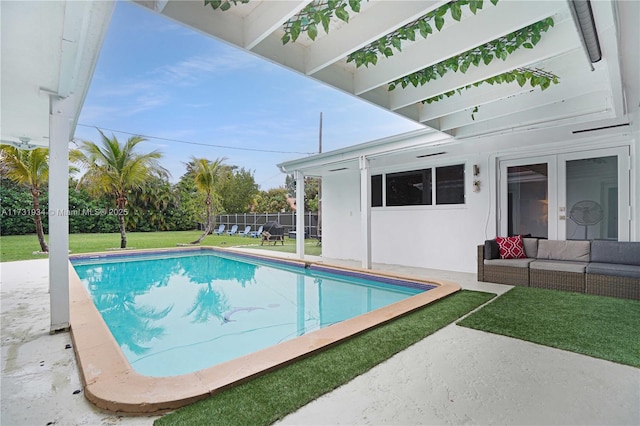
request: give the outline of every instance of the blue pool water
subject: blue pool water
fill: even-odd
[[[77,273],[131,365],[140,374],[159,377],[178,375],[200,370],[382,307],[427,290],[428,286],[387,279],[380,281],[366,280],[354,273],[337,274],[320,267],[310,269],[283,262],[268,262],[250,257],[223,254],[212,251],[136,256],[115,256],[96,259],[73,259],[72,263]]]

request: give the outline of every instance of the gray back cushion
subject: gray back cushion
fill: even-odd
[[[496,240],[494,239],[492,240],[485,240],[484,247],[484,260],[498,259],[500,258],[499,247]]]
[[[609,241],[595,240],[592,243],[591,256],[592,262],[620,264],[635,265],[640,266],[640,242],[627,242]]]
[[[562,260],[589,262],[590,258],[590,241],[569,241],[547,240],[540,240],[538,245],[537,259]]]
[[[529,258],[535,258],[537,257],[538,247],[538,239],[536,238],[523,238],[523,242],[525,253],[528,259]]]

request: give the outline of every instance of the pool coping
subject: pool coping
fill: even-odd
[[[414,277],[356,268],[330,265],[326,263],[299,259],[285,259],[266,255],[248,254],[233,250],[214,247],[201,246],[173,249],[132,250],[125,253],[103,252],[72,256],[71,259],[125,255],[197,251],[212,251],[247,257],[272,262],[278,262],[305,267],[315,265],[364,275],[405,280],[437,287],[387,306],[235,359],[195,372],[173,377],[153,377],[141,375],[133,370],[93,303],[70,262],[69,281],[71,337],[83,384],[85,397],[99,408],[118,413],[146,415],[167,412],[195,402],[228,388],[290,363],[401,316],[460,290],[461,286],[448,280],[427,280]]]

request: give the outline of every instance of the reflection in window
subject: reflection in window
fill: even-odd
[[[440,205],[447,204],[464,204],[465,200],[464,183],[464,164],[451,166],[436,168],[436,204]]]
[[[383,205],[382,200],[382,175],[372,175],[371,178],[371,207],[380,207]]]
[[[431,169],[420,170],[412,171],[388,174],[386,176],[386,206],[392,206],[417,205],[432,205],[431,194]]]

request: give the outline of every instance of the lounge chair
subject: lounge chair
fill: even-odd
[[[253,231],[249,233],[249,237],[250,236],[253,238],[257,238],[262,235],[263,230],[263,226],[260,226],[257,231]]]
[[[218,229],[213,231],[212,234],[217,235],[222,235],[223,232],[225,228],[225,226],[224,224],[220,224]]]
[[[231,236],[236,235],[238,227],[238,225],[233,225],[231,229],[228,232],[227,230],[227,234]]]
[[[248,236],[251,230],[251,226],[246,226],[244,230],[244,231],[238,233],[238,235],[244,237]]]

